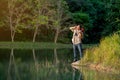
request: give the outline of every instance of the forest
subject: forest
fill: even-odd
[[[14,42],[15,41],[29,41],[36,42],[34,41],[41,42],[53,42],[58,43],[56,42],[63,43],[70,43],[71,41],[72,34],[69,29],[69,27],[74,26],[81,23],[85,30],[84,32],[84,36],[83,43],[87,44],[90,43],[99,43],[101,39],[114,33],[120,30],[120,0],[0,0],[0,37],[1,35],[0,41],[10,41]]]
[[[37,76],[41,80],[45,80],[51,78],[51,80],[72,80],[74,78],[70,78],[74,74],[70,74],[75,70],[69,70],[68,66],[72,68],[70,64],[73,62],[73,50],[71,40],[73,34],[69,28],[77,25],[81,25],[84,29],[82,42],[83,48],[82,46],[82,58],[78,61],[80,66],[77,67],[84,66],[89,66],[86,68],[90,69],[91,64],[93,69],[98,68],[98,70],[107,72],[111,74],[116,73],[120,73],[120,0],[0,0],[0,58],[0,77],[2,73],[5,80],[9,77],[4,76],[8,73],[12,76],[9,80],[16,79],[14,73],[18,76],[18,72],[24,78],[26,74],[29,76],[24,79],[36,80]],[[100,78],[98,79],[105,78],[101,80],[118,80],[119,75],[115,78],[108,76],[104,77],[99,74]],[[88,74],[91,76],[97,76],[91,72]],[[18,70],[17,75],[16,73],[16,69],[17,71],[16,65],[18,65]],[[61,73],[61,66],[63,66],[63,73]],[[89,78],[84,80],[89,80],[90,78],[89,76],[85,76]],[[67,72],[69,71],[70,73],[65,74],[65,70]],[[97,80],[97,78],[91,79],[92,80]],[[35,78],[31,78],[33,74]],[[44,76],[44,79],[39,77]],[[105,75],[103,74],[100,71],[100,74]],[[27,72],[25,75],[24,72]],[[15,66],[15,62],[17,63]],[[59,74],[60,79],[58,77]],[[4,79],[0,78],[0,79],[4,80]]]

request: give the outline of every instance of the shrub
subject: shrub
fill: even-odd
[[[99,46],[94,48],[95,49],[90,49],[86,50],[85,55],[83,59],[84,62],[89,62],[99,64],[101,64],[105,66],[109,66],[114,68],[117,69],[119,68],[120,70],[120,34],[116,33],[113,34],[113,35],[106,37],[103,39],[101,41]]]

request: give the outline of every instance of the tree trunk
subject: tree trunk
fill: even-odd
[[[14,42],[13,31],[12,19],[12,15],[11,13],[9,18],[10,24],[9,22],[10,26],[11,36],[11,41]]]
[[[11,41],[14,42],[14,39],[12,27],[11,29]]]
[[[38,31],[38,25],[35,29],[34,35],[33,38],[33,42],[35,42],[37,33]]]
[[[13,32],[13,27],[11,23],[10,26],[11,24],[10,30],[11,28],[11,41],[14,42],[15,32],[14,30]]]
[[[57,43],[59,34],[59,29],[57,29],[55,34],[54,41],[55,45]]]
[[[14,36],[10,37],[12,38],[12,42],[14,42]]]
[[[15,31],[13,32],[11,33],[13,33],[11,37],[12,38],[12,42],[14,42],[15,35]]]
[[[9,15],[9,19],[8,17],[9,21],[9,23],[11,34],[10,32],[11,36],[11,41],[14,42],[14,35],[15,33],[13,29],[13,16],[14,12],[13,11],[13,7],[11,5],[13,4],[14,6],[13,2],[12,0],[12,2],[8,2]]]

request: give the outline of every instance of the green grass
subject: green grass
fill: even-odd
[[[69,43],[68,45],[59,43],[57,44],[46,42],[34,42],[36,43],[28,42],[12,42],[14,43],[10,42],[0,42],[0,48],[7,49],[5,48],[10,49],[10,48],[19,49],[47,49],[60,48],[67,48],[65,47],[70,48],[71,46]]]
[[[50,42],[34,42],[36,43],[28,42],[12,42],[14,43],[10,42],[0,42],[0,48],[3,49],[12,49],[10,48],[19,49],[48,49],[61,48],[72,48],[72,44],[67,44],[57,43],[57,44]],[[83,44],[83,48],[86,49],[84,48],[89,48],[94,46],[96,45],[90,44]]]
[[[100,65],[104,66],[116,69],[116,70],[120,70],[120,34],[115,33],[115,34],[112,35],[104,38],[105,39],[102,39],[99,46],[92,48],[86,50],[85,53],[83,60],[82,58],[83,61],[82,62],[86,63],[90,62],[88,63],[98,64],[102,64]]]

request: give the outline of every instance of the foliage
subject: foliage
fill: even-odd
[[[96,64],[102,64],[104,66],[109,66],[116,69],[120,69],[120,61],[119,63],[120,59],[120,34],[118,33],[114,33],[114,34],[104,38],[105,39],[102,39],[99,46],[92,49],[86,50],[85,55],[83,59],[86,63],[87,62],[93,63],[94,62]]]
[[[73,14],[75,14],[75,16],[79,14],[80,15],[81,13],[84,14],[88,14],[89,18],[88,21],[89,19],[88,23],[86,23],[80,20],[84,18],[82,17],[78,17],[80,16],[75,17],[72,18],[73,21],[75,21],[75,23],[80,23],[78,24],[82,23],[84,25],[85,29],[85,33],[86,35],[84,39],[84,43],[98,43],[102,37],[106,36],[115,32],[116,31],[120,30],[119,23],[119,14],[120,6],[119,8],[120,1],[118,0],[113,1],[109,0],[108,1],[106,0],[102,1],[104,0],[66,0],[68,3],[69,7],[69,11]],[[84,16],[85,19],[86,17]]]
[[[113,33],[120,30],[120,10],[119,12],[120,8],[120,0],[114,0],[116,1],[111,1],[106,5],[107,13],[108,11],[106,18],[105,18],[107,23],[106,24],[106,28],[105,26],[103,33],[102,31],[102,35],[106,35],[105,36]]]
[[[81,24],[85,23],[88,23],[89,21],[89,15],[85,13],[79,12],[74,13],[72,14],[73,18],[73,21],[77,23],[83,23]]]
[[[45,31],[47,28],[49,34],[49,36],[53,36],[51,37],[54,38],[55,35],[52,34],[56,34],[55,32],[60,33],[58,38],[60,37],[64,39],[64,38],[68,38],[69,43],[70,43],[72,34],[69,34],[68,27],[76,24],[80,24],[82,23],[85,29],[85,36],[83,42],[84,43],[99,43],[102,37],[108,36],[108,35],[120,30],[120,0],[57,0],[59,1],[53,0],[25,0],[27,1],[21,0],[1,0],[0,3],[0,27],[2,27],[5,29],[9,29],[9,19],[10,15],[8,15],[8,3],[5,1],[9,1],[9,5],[11,3],[14,5],[10,5],[9,8],[11,7],[13,15],[11,16],[13,25],[12,25],[15,31],[15,33],[21,33],[24,35],[22,28],[33,30],[32,32],[35,32],[35,28],[36,28],[36,33],[35,35],[39,35],[37,36],[37,41],[42,40],[40,39],[44,40],[45,39],[41,37],[48,37],[48,35],[48,34],[42,32]],[[49,40],[54,40],[50,38],[47,38],[49,42]],[[38,27],[37,29],[36,26]],[[43,29],[44,27],[44,31]]]
[[[61,0],[55,1],[57,0],[52,0],[51,3],[51,4],[55,4],[51,6],[53,6],[54,7],[52,11],[53,11],[53,12],[50,17],[49,21],[51,22],[51,27],[50,25],[51,29],[53,29],[55,31],[54,34],[55,35],[54,38],[54,42],[57,43],[59,37],[57,37],[61,34],[60,33],[66,30],[68,30],[68,28],[67,28],[69,24],[69,20],[68,22],[69,18],[69,14],[68,16],[69,11],[68,10],[68,6],[65,0]]]
[[[31,24],[33,29],[37,26],[41,27],[39,26],[44,25],[46,25],[48,21],[48,16],[46,14],[48,13],[43,12],[46,10],[47,12],[49,8],[48,7],[47,1],[45,0],[32,0],[28,1],[29,4],[28,5],[31,10],[31,12],[30,10],[31,15],[29,15],[30,20],[31,20],[30,24]],[[44,4],[46,5],[43,5]]]

